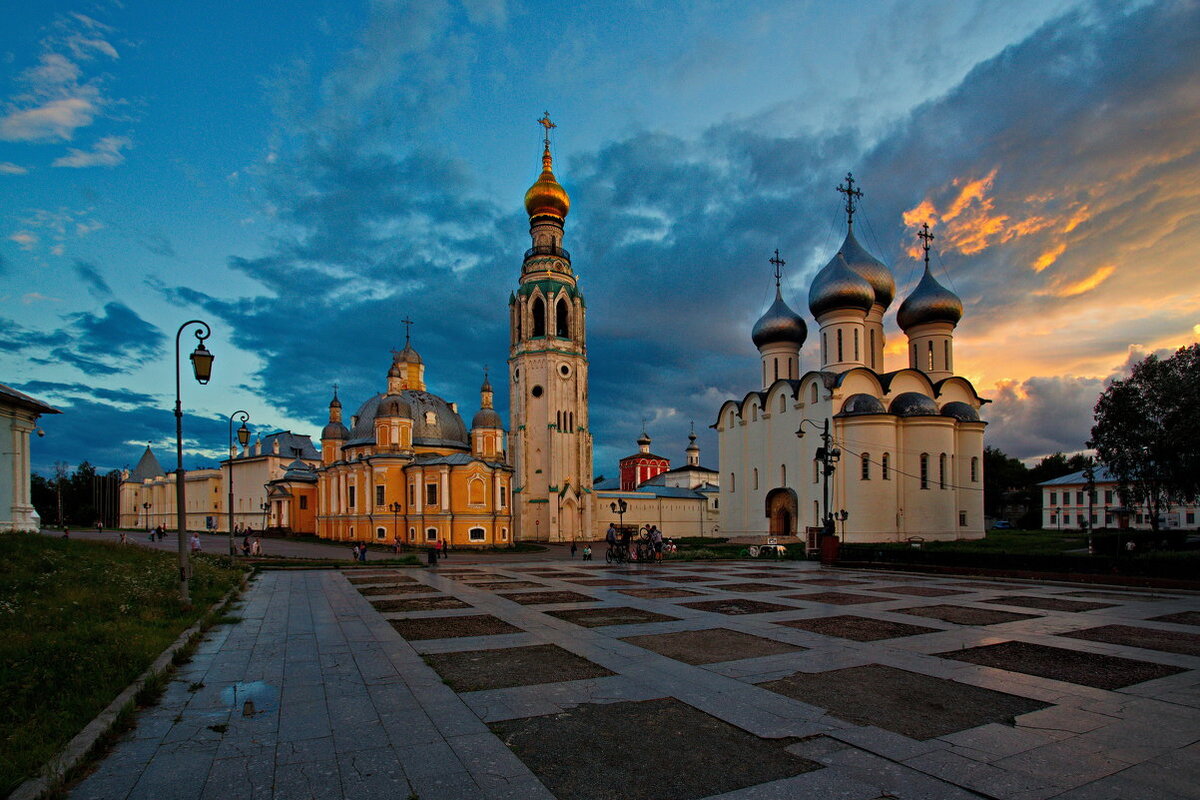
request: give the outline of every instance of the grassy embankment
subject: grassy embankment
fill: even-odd
[[[0,703],[8,720],[0,737],[0,797],[32,775],[145,670],[159,654],[241,580],[242,570],[230,567],[224,559],[205,555],[196,559],[191,589],[193,608],[184,610],[178,598],[176,555],[132,546],[60,539],[34,534],[0,534]]]

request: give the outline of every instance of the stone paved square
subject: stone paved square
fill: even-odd
[[[585,602],[594,602],[598,598],[571,591],[542,591],[536,592],[505,594],[498,595],[508,600],[524,605]]]
[[[1019,696],[877,664],[819,673],[798,673],[786,678],[759,684],[764,688],[824,708],[840,719],[863,725],[874,725],[921,741],[991,723],[1012,723],[1015,716],[1046,708],[1047,704]]]
[[[713,628],[672,633],[643,635],[623,637],[624,641],[688,664],[699,665],[807,650],[806,648],[723,628]]]
[[[936,587],[910,586],[876,587],[872,590],[892,594],[897,594],[911,596],[936,597],[969,594],[966,591]]]
[[[1110,603],[1088,602],[1055,598],[1048,598],[1033,596],[1002,596],[989,599],[989,603],[1054,611],[1081,612],[1110,608],[1114,605]]]
[[[706,584],[706,588],[729,592],[751,592],[749,593],[786,591],[795,587],[778,584],[755,582],[736,582],[734,583],[712,583]]]
[[[570,583],[586,586],[638,586],[643,584],[638,581],[633,581],[615,578],[574,578],[565,580]]]
[[[388,584],[411,583],[416,581],[415,577],[401,575],[388,572],[390,573],[373,573],[369,575],[356,574],[358,575],[347,576],[347,580],[353,585],[372,584]]]
[[[438,593],[438,589],[424,584],[412,583],[410,584],[400,584],[357,587],[357,592],[366,597]]]
[[[852,580],[829,578],[820,578],[816,579],[802,580],[796,582],[801,585],[810,585],[832,587],[855,585],[861,585],[868,582],[857,580]]]
[[[708,797],[818,769],[820,765],[785,752],[789,740],[764,740],[672,698],[634,703],[586,704],[552,715],[493,723],[489,726],[557,797],[584,800],[690,800]]]
[[[472,587],[486,590],[544,588],[546,584],[530,581],[512,580],[510,581],[495,581],[475,583],[476,582],[469,582],[466,584]]]
[[[617,625],[672,621],[679,618],[655,612],[629,607],[603,607],[601,608],[575,609],[566,609],[547,611],[547,615],[589,628]]]
[[[1116,644],[1193,656],[1200,656],[1200,634],[1171,631],[1124,625],[1108,625],[1063,633],[1058,635],[1084,640]]]
[[[776,621],[775,624],[808,631],[824,635],[864,642],[917,635],[936,632],[940,629],[885,620],[849,615],[783,621]]]
[[[1041,615],[1028,614],[988,609],[980,609],[966,606],[948,605],[932,605],[927,606],[898,609],[893,612],[941,620],[957,624],[975,626],[984,626],[1037,618]]]
[[[464,692],[570,681],[609,676],[616,674],[601,666],[578,656],[556,645],[548,644],[489,650],[462,651],[426,654],[423,659],[456,691]]]
[[[644,599],[656,599],[686,597],[704,596],[703,592],[671,587],[651,587],[653,588],[635,589],[618,589],[617,592],[621,594]]]
[[[1163,615],[1148,618],[1152,621],[1156,621],[1187,625],[1200,626],[1200,611],[1191,610]]]
[[[739,598],[692,602],[680,604],[689,608],[728,615],[739,615],[768,613],[778,611],[790,610],[794,607]]]
[[[1120,602],[1143,602],[1172,600],[1177,598],[1172,596],[1131,592],[1087,591],[1064,592],[1062,596],[1103,600],[1112,600]]]
[[[675,583],[689,583],[706,582],[712,580],[712,576],[692,575],[683,575],[679,576],[675,576],[658,578],[658,580]]]
[[[448,595],[438,595],[438,596],[382,600],[372,601],[371,605],[380,612],[404,612],[471,608],[470,604],[459,599]]]
[[[1017,641],[1010,641],[1001,643],[936,654],[940,657],[1103,689],[1116,689],[1183,672],[1183,668],[1120,657],[1097,654]]]
[[[817,603],[840,605],[849,605],[882,602],[888,598],[878,597],[841,592],[819,592],[815,593],[784,595],[785,598]]]
[[[404,638],[409,641],[519,633],[521,629],[491,615],[468,615],[425,618],[395,619],[388,620],[392,627]]]

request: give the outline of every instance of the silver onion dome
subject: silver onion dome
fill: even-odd
[[[876,303],[886,310],[895,297],[896,286],[893,274],[887,266],[864,248],[857,240],[851,227],[841,247],[841,253],[850,269],[866,279],[873,289]]]
[[[858,393],[846,398],[839,416],[851,416],[887,413],[881,400],[873,395],[862,393]]]
[[[902,303],[897,313],[897,321],[901,329],[905,330],[918,325],[933,322],[947,322],[955,326],[963,315],[963,306],[959,297],[954,293],[943,286],[934,278],[927,264],[921,280],[915,289]]]
[[[918,392],[906,392],[900,394],[892,400],[889,409],[890,413],[901,417],[928,416],[939,416],[939,411],[936,404],[932,398]]]
[[[812,314],[819,319],[824,314],[832,310],[845,309],[855,309],[868,312],[875,301],[875,291],[870,283],[855,271],[851,270],[843,254],[839,252],[814,278],[809,291],[809,307]]]
[[[347,440],[349,432],[341,422],[330,422],[322,429],[321,440]]]
[[[957,401],[952,401],[944,405],[941,410],[941,415],[952,417],[960,421],[969,422],[975,422],[980,420],[977,410],[965,402]]]
[[[803,345],[807,336],[807,327],[802,317],[792,310],[782,298],[779,288],[777,288],[775,301],[755,324],[752,330],[752,340],[757,349],[769,344],[784,342],[794,343],[798,347]]]

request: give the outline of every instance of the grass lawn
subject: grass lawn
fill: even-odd
[[[988,553],[999,552],[1018,554],[1041,554],[1045,555],[1058,554],[1087,547],[1087,535],[1082,533],[1069,531],[1062,532],[1051,530],[992,530],[987,532],[984,539],[943,542],[925,542],[924,549],[939,551],[972,552]]]
[[[241,579],[242,570],[223,565],[218,557],[202,556],[195,560],[191,611],[182,610],[177,593],[177,555],[131,546],[54,538],[37,534],[0,534],[0,700],[7,720],[0,738],[0,795],[5,795],[36,771],[133,681],[161,652]]]

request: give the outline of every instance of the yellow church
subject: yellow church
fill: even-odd
[[[317,535],[332,540],[365,540],[423,546],[442,541],[460,547],[507,546],[513,541],[511,502],[512,469],[506,461],[504,424],[493,407],[493,390],[486,376],[480,390],[480,409],[467,430],[455,404],[427,391],[422,360],[406,336],[405,348],[395,353],[386,380],[386,390],[367,399],[345,426],[336,389],[329,407],[329,420],[321,435],[322,463],[316,470]]]

